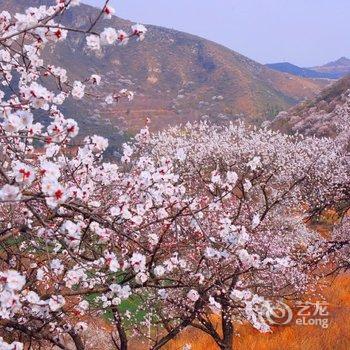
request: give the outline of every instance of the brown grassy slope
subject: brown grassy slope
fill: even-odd
[[[248,326],[239,326],[237,330],[240,335],[235,338],[234,350],[250,350],[254,349],[265,350],[346,350],[350,349],[350,280],[349,276],[341,276],[330,287],[325,290],[323,294],[330,305],[328,309],[330,324],[328,329],[323,329],[318,326],[299,326],[295,325],[289,326],[274,327],[273,332],[266,334],[262,334]],[[212,340],[201,332],[190,329],[185,332],[185,334],[174,341],[163,350],[176,350],[181,349],[183,345],[187,343],[192,345],[192,350],[217,350],[218,348]]]

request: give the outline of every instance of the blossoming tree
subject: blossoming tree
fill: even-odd
[[[1,348],[21,349],[24,343],[50,344],[65,350],[70,339],[78,350],[89,348],[84,335],[87,317],[107,316],[114,325],[112,336],[116,349],[128,349],[128,340],[136,334],[147,338],[152,349],[160,349],[187,326],[197,327],[212,336],[221,349],[230,349],[234,335],[233,321],[246,320],[261,331],[269,330],[268,309],[282,298],[297,297],[314,286],[318,279],[312,262],[327,265],[327,242],[305,224],[304,217],[317,197],[324,206],[344,197],[344,185],[349,180],[348,158],[339,142],[325,139],[290,137],[264,130],[256,130],[240,125],[219,128],[203,123],[176,128],[151,136],[146,126],[135,138],[134,143],[123,145],[123,158],[112,163],[103,161],[103,153],[108,146],[108,140],[94,134],[82,140],[78,138],[79,127],[75,121],[64,116],[60,108],[67,98],[82,99],[91,87],[100,85],[101,77],[93,75],[84,81],[70,81],[66,69],[45,63],[42,54],[45,46],[57,44],[73,31],[86,37],[86,44],[90,50],[102,50],[105,45],[125,44],[132,38],[142,40],[147,30],[141,25],[134,25],[130,34],[110,28],[97,33],[94,26],[102,16],[109,18],[114,11],[107,2],[87,30],[63,27],[58,19],[68,9],[79,4],[77,0],[58,0],[54,6],[30,8],[23,14],[0,13],[0,70],[3,87],[0,104],[0,295]],[[132,99],[132,92],[124,90],[101,97],[109,104],[123,97]],[[217,314],[221,320],[222,332],[216,330],[212,314]],[[46,116],[47,126],[36,121],[43,112]],[[131,301],[138,303],[136,313],[128,307]]]
[[[2,329],[13,338],[24,337],[24,341],[48,341],[61,348],[65,348],[60,337],[69,333],[79,349],[84,348],[76,329],[66,319],[67,315],[84,310],[85,303],[78,299],[76,311],[73,298],[65,311],[66,298],[62,296],[82,281],[85,288],[92,287],[95,283],[88,282],[86,273],[89,269],[96,271],[110,260],[107,249],[98,257],[88,254],[83,246],[83,237],[87,232],[97,234],[100,242],[109,240],[107,228],[101,229],[93,211],[98,207],[98,200],[107,194],[112,181],[119,180],[115,165],[101,162],[101,154],[108,145],[108,140],[95,135],[87,138],[77,146],[72,146],[71,139],[77,136],[79,129],[75,121],[64,116],[59,108],[66,98],[82,99],[90,87],[100,85],[101,77],[93,75],[84,81],[70,81],[66,69],[45,63],[41,55],[45,47],[63,41],[70,32],[77,32],[86,37],[86,46],[92,50],[100,50],[106,45],[125,44],[132,37],[142,40],[146,31],[142,25],[133,25],[131,34],[112,28],[105,28],[101,33],[95,32],[95,25],[101,17],[110,18],[114,11],[107,1],[99,14],[85,30],[72,27],[65,27],[60,24],[60,17],[71,7],[79,5],[77,0],[58,0],[54,6],[29,7],[24,14],[17,13],[13,16],[4,10],[0,15],[0,65],[3,90],[0,95],[2,121],[0,127],[1,150],[0,163],[0,212],[1,272],[0,313]],[[107,103],[112,103],[124,96],[132,100],[133,93],[124,89],[104,97]],[[38,113],[45,113],[50,124],[46,127],[37,121]],[[15,341],[7,345],[9,349],[21,349],[20,343]],[[102,269],[95,277],[104,279]],[[90,237],[86,242],[91,238],[90,242],[93,248],[96,237]],[[49,91],[48,85],[57,87]],[[6,347],[3,339],[1,347]]]
[[[291,301],[301,297],[306,292],[312,292],[320,278],[329,268],[332,242],[326,240],[306,224],[307,218],[315,212],[311,204],[328,203],[349,199],[344,189],[349,183],[349,159],[342,143],[336,140],[294,137],[282,135],[265,129],[257,130],[240,125],[216,127],[203,123],[174,128],[151,137],[143,152],[152,158],[161,161],[165,159],[173,160],[176,173],[184,194],[182,198],[183,204],[176,202],[175,212],[169,218],[169,227],[161,235],[151,255],[153,265],[154,287],[148,289],[149,307],[158,316],[157,322],[169,332],[158,340],[155,349],[160,348],[176,334],[189,325],[200,329],[212,336],[221,349],[231,349],[234,335],[233,321],[245,320],[261,331],[270,331],[272,308],[285,298]],[[216,313],[219,317],[222,332],[218,331]]]

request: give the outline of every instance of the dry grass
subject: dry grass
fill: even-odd
[[[239,334],[235,339],[234,350],[248,350],[252,349],[267,350],[350,350],[350,280],[349,276],[343,276],[338,278],[330,287],[325,289],[323,293],[328,303],[330,325],[326,330],[318,326],[299,326],[295,325],[275,327],[272,333],[262,334],[255,330],[249,326],[238,326],[237,330]],[[189,328],[183,335],[164,348],[166,350],[180,350],[185,343],[192,344],[192,350],[217,350],[218,348],[212,340],[201,332]]]
[[[319,326],[298,326],[294,324],[287,326],[274,327],[273,332],[265,334],[260,333],[248,325],[238,325],[236,330],[238,334],[234,339],[234,350],[350,350],[350,275],[344,275],[339,277],[328,287],[324,289],[322,293],[329,304],[328,310],[329,314],[328,318],[330,322],[328,329],[324,329]],[[90,326],[88,331],[83,336],[87,350],[112,350],[116,348],[112,343],[110,334],[111,328],[103,319],[85,320]],[[185,344],[190,344],[193,350],[217,350],[218,347],[210,337],[199,331],[192,328],[187,328],[181,335],[167,345],[163,347],[163,350],[181,350]],[[149,350],[149,346],[135,338],[129,344],[129,350]],[[74,349],[70,341],[66,344],[69,349]],[[45,347],[41,349],[50,349]]]

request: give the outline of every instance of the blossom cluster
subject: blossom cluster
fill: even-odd
[[[126,349],[128,335],[142,335],[147,326],[162,327],[151,340],[155,349],[159,349],[189,325],[197,326],[213,336],[220,345],[223,340],[210,322],[213,312],[223,318],[226,333],[232,336],[231,321],[247,321],[262,332],[270,329],[264,317],[266,302],[275,302],[287,295],[297,296],[314,287],[319,279],[314,266],[316,260],[326,269],[329,257],[330,242],[304,222],[310,213],[348,199],[349,171],[348,155],[340,140],[293,137],[263,129],[250,128],[240,123],[219,127],[204,123],[187,124],[152,135],[146,125],[130,143],[124,144],[121,159],[106,162],[104,155],[109,140],[97,135],[80,138],[78,122],[65,116],[60,107],[67,98],[82,99],[91,86],[98,87],[102,78],[94,73],[84,81],[71,81],[65,68],[45,64],[41,54],[45,44],[63,41],[75,29],[61,26],[54,19],[80,2],[72,1],[57,1],[56,6],[33,8],[13,17],[7,12],[0,13],[0,65],[4,90],[0,96],[0,219],[1,268],[0,277],[0,318],[5,330],[0,345],[12,349],[20,349],[19,337],[26,342],[46,342],[63,349],[67,336],[81,348],[81,335],[86,329],[84,316],[98,317],[111,314],[119,348]],[[132,37],[142,40],[147,30],[141,25],[134,25],[131,35],[108,27],[98,34],[93,28],[82,32],[90,49],[99,51],[104,45],[125,44]],[[133,99],[133,92],[122,90],[104,98],[108,104],[122,97]],[[99,14],[109,19],[114,12],[107,2]],[[41,81],[52,77],[59,87],[54,91]],[[137,311],[124,307],[131,302],[139,301]],[[37,121],[43,112],[46,122]],[[23,42],[20,50],[15,46],[19,42]]]

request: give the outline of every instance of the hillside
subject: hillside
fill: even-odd
[[[336,77],[333,73],[329,72],[324,72],[306,68],[302,68],[288,62],[282,62],[278,63],[266,64],[266,66],[272,69],[282,72],[287,73],[306,78],[318,78],[331,79],[335,79]]]
[[[342,57],[336,61],[330,62],[322,66],[320,66],[309,68],[315,71],[324,74],[328,74],[332,75],[336,78],[340,78],[350,74],[350,59],[349,59],[345,57]]]
[[[136,92],[136,98],[132,103],[122,102],[112,109],[103,105],[94,105],[91,101],[77,104],[74,100],[66,108],[79,122],[83,129],[101,133],[114,140],[136,131],[143,125],[146,117],[151,117],[153,128],[158,129],[170,124],[202,118],[209,118],[214,121],[225,120],[234,120],[242,116],[249,122],[258,124],[264,120],[272,117],[279,111],[287,108],[307,98],[313,97],[326,82],[310,80],[274,71],[227,48],[202,38],[174,30],[148,25],[148,32],[145,40],[141,43],[131,42],[125,47],[117,46],[105,48],[98,56],[85,50],[81,37],[71,34],[65,42],[58,45],[54,52],[46,51],[48,62],[66,67],[74,79],[80,79],[92,73],[98,73],[106,79],[101,88],[106,92],[127,88]],[[74,23],[80,28],[87,28],[90,19],[96,17],[97,9],[82,4],[65,14],[62,22],[66,24]],[[0,10],[21,11],[31,5],[51,4],[50,0],[1,0]],[[131,22],[114,16],[111,20],[100,22],[100,28],[107,26],[128,29]]]
[[[288,111],[279,113],[273,121],[272,124],[273,128],[281,130],[285,132],[292,133],[298,132],[306,135],[325,136],[334,137],[336,134],[336,124],[341,122],[337,109],[343,106],[346,107],[346,98],[349,94],[350,90],[350,76],[341,79],[321,92],[317,97],[306,101],[292,108]]]
[[[350,58],[342,57],[335,61],[330,62],[324,65],[307,68],[303,68],[295,65],[288,62],[282,62],[278,63],[266,64],[266,66],[277,71],[291,74],[297,76],[306,78],[310,78],[333,79],[338,79],[350,74]]]

